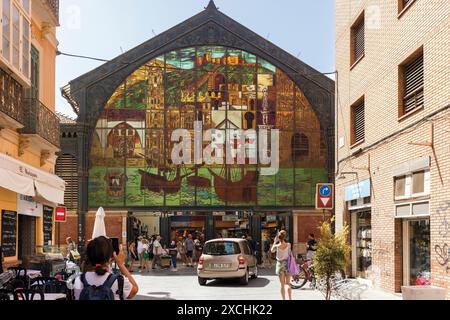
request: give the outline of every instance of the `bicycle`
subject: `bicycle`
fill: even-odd
[[[309,281],[310,283],[310,288],[315,290],[316,286],[316,281],[313,268],[309,265],[309,261],[302,256],[299,266],[300,271],[298,275],[293,277],[291,281],[291,288],[294,289],[300,289],[304,287]]]

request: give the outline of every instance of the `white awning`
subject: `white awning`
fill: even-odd
[[[64,204],[64,193],[66,184],[64,180],[53,174],[48,173],[0,152],[0,186],[20,194],[31,196],[39,195],[51,202],[59,204]]]
[[[62,191],[48,184],[40,182],[41,181],[34,181],[34,184],[39,195],[40,195],[44,198],[54,203],[59,204],[64,204],[64,191]]]
[[[8,170],[0,168],[0,187],[11,190],[11,191],[29,196],[35,196],[34,182],[32,178],[25,177]]]

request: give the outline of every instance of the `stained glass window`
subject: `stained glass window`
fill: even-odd
[[[326,143],[318,120],[308,100],[287,74],[272,64],[248,52],[220,46],[201,46],[169,52],[149,62],[134,72],[119,86],[106,104],[105,109],[98,121],[91,148],[91,166],[89,178],[89,207],[166,207],[273,206],[314,206],[315,183],[327,181],[327,170]],[[196,152],[202,155],[212,146],[227,142],[233,147],[229,150],[217,148],[211,155],[217,158],[240,155],[239,147],[244,142],[242,161],[234,164],[195,162],[180,165],[173,162],[172,154],[178,142],[171,141],[172,134],[178,129],[185,129],[193,139],[196,131],[200,138],[200,143],[191,142],[190,149],[184,151],[195,161]],[[280,129],[279,169],[275,175],[262,175],[259,150],[256,146],[258,134],[262,130]],[[235,134],[239,129],[247,130],[245,137]],[[203,139],[209,129],[215,130],[208,139]],[[201,130],[195,127],[195,122],[202,122]]]

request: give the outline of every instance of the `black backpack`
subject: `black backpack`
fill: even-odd
[[[109,300],[114,301],[115,297],[112,287],[117,279],[119,288],[117,293],[120,297],[120,300],[124,300],[123,294],[124,280],[123,276],[120,275],[110,274],[105,282],[100,286],[89,285],[87,281],[84,272],[81,276],[81,280],[84,286],[80,296],[79,300],[84,301],[107,301]]]

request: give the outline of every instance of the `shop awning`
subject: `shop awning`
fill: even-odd
[[[55,175],[46,172],[0,152],[0,187],[28,196],[40,196],[53,203],[64,205],[64,195],[66,183],[62,179]]]

